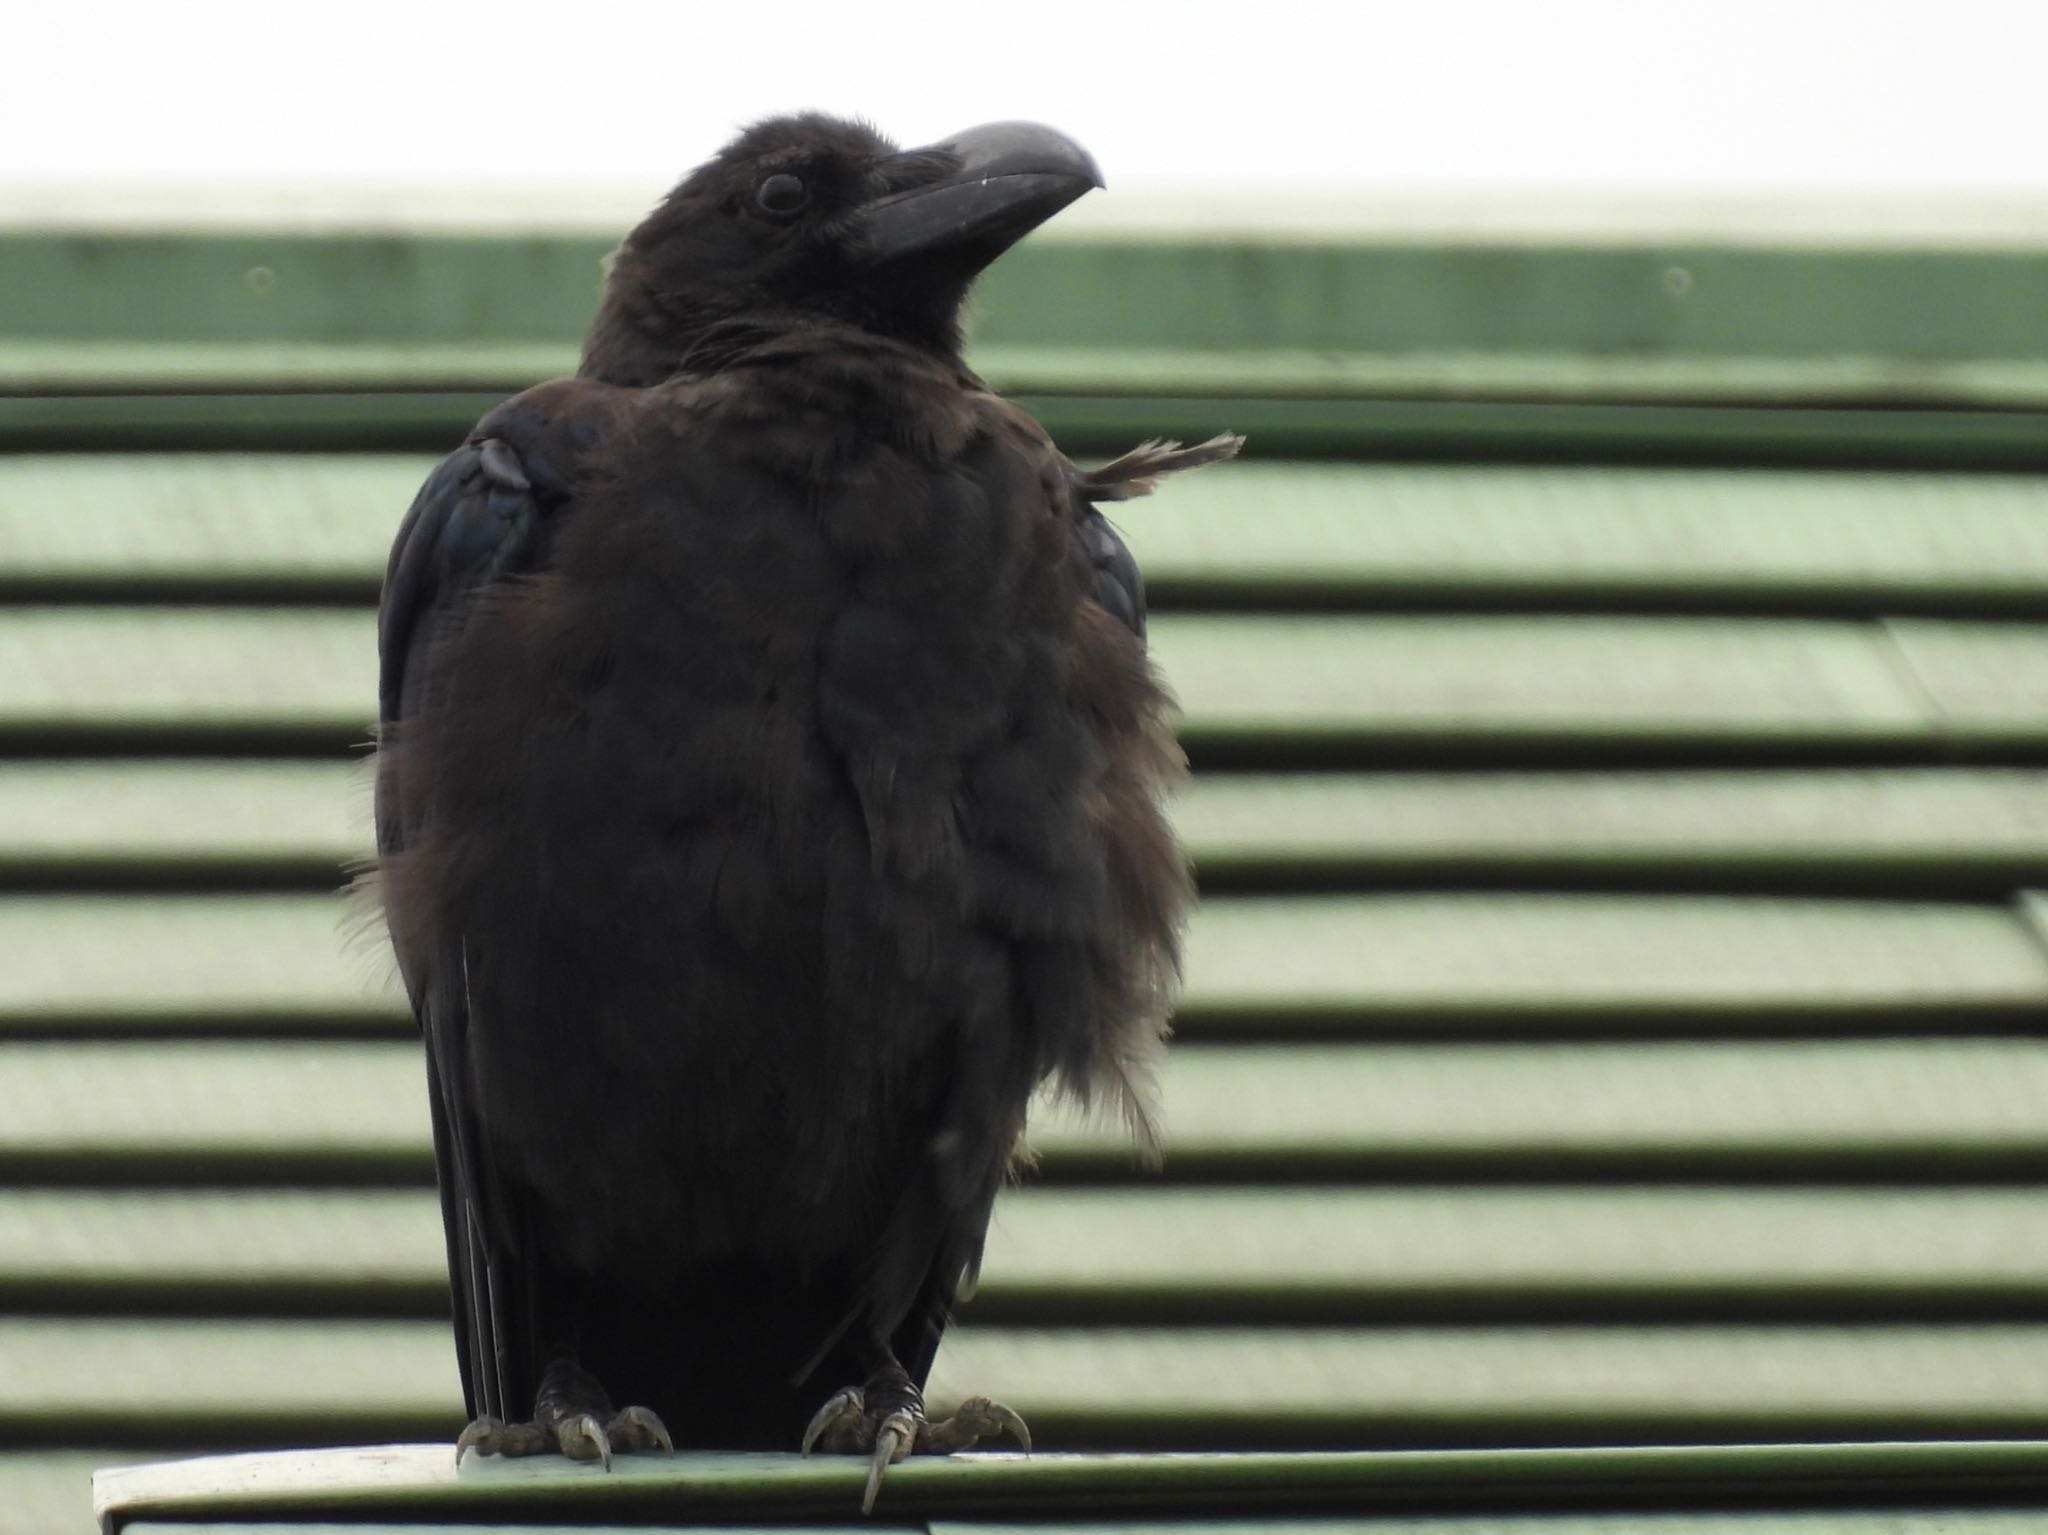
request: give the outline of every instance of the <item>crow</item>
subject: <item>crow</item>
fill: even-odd
[[[1168,695],[1146,657],[1144,589],[1132,557],[1096,507],[1238,450],[1228,435],[1190,449],[1156,441],[1086,474],[963,364],[960,309],[973,278],[1011,244],[1101,181],[1088,154],[1048,127],[1004,122],[904,152],[865,125],[812,114],[758,123],[681,182],[614,254],[576,376],[544,383],[495,408],[429,476],[396,534],[381,601],[376,892],[423,1039],[467,1426],[455,1450],[599,1459],[684,1445],[868,1454],[866,1507],[891,1461],[1026,1431],[1014,1411],[981,1397],[928,1420],[921,1391],[955,1299],[976,1271],[993,1200],[1018,1154],[1027,1101],[1048,1078],[1082,1101],[1119,1107],[1141,1142],[1152,1140],[1147,1076],[1161,1047],[1191,878],[1159,803],[1181,767]]]

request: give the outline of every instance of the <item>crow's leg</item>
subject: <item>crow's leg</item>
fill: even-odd
[[[805,1430],[800,1448],[806,1454],[819,1447],[835,1453],[869,1454],[871,1459],[862,1512],[871,1513],[886,1467],[914,1453],[948,1453],[969,1447],[990,1436],[1007,1433],[1028,1451],[1031,1445],[1028,1429],[1018,1413],[985,1397],[966,1398],[950,1417],[934,1422],[926,1417],[921,1391],[885,1347],[877,1349],[882,1359],[862,1387],[847,1387],[834,1394],[819,1410]]]
[[[534,1421],[514,1424],[489,1416],[479,1417],[464,1428],[455,1445],[458,1466],[465,1452],[519,1456],[556,1452],[577,1460],[599,1460],[608,1471],[614,1451],[673,1450],[671,1438],[658,1416],[645,1407],[631,1406],[615,1411],[603,1387],[569,1357],[556,1357],[546,1369],[536,1399]]]

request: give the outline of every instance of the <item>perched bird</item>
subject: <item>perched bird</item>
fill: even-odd
[[[1016,1414],[981,1397],[928,1421],[920,1394],[957,1290],[976,1269],[993,1200],[1017,1151],[1028,1097],[1049,1077],[1081,1099],[1114,1103],[1149,1138],[1146,1075],[1160,1047],[1190,878],[1157,802],[1180,767],[1165,694],[1144,653],[1144,594],[1135,563],[1093,504],[1147,492],[1161,474],[1231,456],[1240,440],[1148,445],[1087,474],[963,365],[959,310],[972,279],[1017,239],[1100,182],[1090,157],[1049,128],[1010,122],[902,153],[867,126],[810,114],[758,124],[683,181],[616,251],[577,376],[537,386],[490,413],[426,481],[397,535],[382,596],[377,889],[428,1058],[433,1129],[469,1424],[456,1450],[597,1457],[655,1447],[824,1448],[871,1456],[868,1502],[890,1461],[1024,1429]]]

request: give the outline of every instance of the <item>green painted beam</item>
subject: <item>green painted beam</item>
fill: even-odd
[[[1864,895],[1925,890],[2001,895],[2024,885],[2048,885],[2048,770],[1935,768],[1700,772],[1197,774],[1171,810],[1209,892],[1400,883],[1677,886],[1839,890]],[[70,887],[264,885],[331,891],[371,848],[368,770],[342,761],[179,759],[0,761],[0,884]]]
[[[1620,353],[1800,359],[1866,354],[1896,360],[1899,385],[1940,377],[1943,362],[2048,358],[2048,253],[2037,249],[1798,249],[1758,242],[1664,240],[1563,245],[1056,236],[1029,241],[994,268],[978,290],[976,334],[989,345],[1418,353]],[[359,342],[571,341],[595,304],[606,238],[529,235],[41,232],[17,229],[0,236],[0,336],[28,339]]]
[[[1181,1021],[1190,1033],[1220,1026],[1367,1033],[1393,1026],[1481,1019],[1568,1035],[1595,1025],[1650,1033],[1705,1025],[1920,1026],[1944,1031],[2048,1016],[2048,946],[2014,906],[1900,901],[1727,897],[1426,893],[1347,896],[1213,898],[1196,911],[1190,930]],[[404,1009],[374,911],[365,901],[315,895],[63,895],[0,896],[0,950],[16,957],[0,976],[0,1027],[14,1032],[235,1030],[258,1033],[396,1031]]]
[[[1139,394],[1024,391],[1013,395],[1071,454],[1116,454],[1153,435],[1194,439],[1227,430],[1248,434],[1261,457],[1391,457],[1428,459],[1806,465],[2037,470],[2048,447],[2048,411],[1767,405],[1258,395],[1239,390],[1216,394],[1164,388]],[[510,391],[500,388],[425,393],[397,388],[319,392],[0,394],[0,448],[12,453],[130,450],[223,451],[449,450]]]
[[[2039,1188],[1739,1187],[1663,1184],[1652,1186],[1011,1189],[999,1199],[981,1280],[962,1314],[977,1324],[1372,1322],[1455,1320],[1953,1319],[2048,1316],[2048,1193]],[[428,1189],[18,1189],[0,1192],[0,1304],[15,1312],[439,1316],[446,1312],[446,1262],[437,1200]]]
[[[1416,602],[1786,606],[1892,612],[2040,607],[2048,580],[2048,479],[2031,475],[1253,462],[1183,478],[1158,499],[1116,510],[1159,605],[1312,601],[1341,606]],[[305,592],[374,598],[393,530],[434,459],[419,455],[81,454],[0,459],[0,584],[22,595],[124,591],[183,596]]]
[[[1259,1178],[1659,1176],[1959,1178],[2048,1172],[2048,1041],[2037,1037],[1879,1040],[1468,1045],[1184,1046],[1169,1057],[1162,1098],[1169,1176]],[[425,1179],[429,1163],[422,1059],[410,1043],[201,1043],[12,1043],[0,1049],[0,1100],[13,1106],[0,1128],[0,1167],[19,1180],[259,1181]],[[1133,1177],[1135,1166],[1119,1127],[1049,1108],[1035,1117],[1032,1138],[1049,1177]]]
[[[1046,344],[1024,339],[974,343],[968,356],[978,373],[1005,393],[1041,396],[1191,396],[1256,400],[1394,400],[1403,398],[1572,402],[1656,401],[1680,405],[1895,407],[1908,400],[1949,407],[2038,408],[2048,404],[2048,360],[1953,358],[1934,363],[1864,351],[1816,356],[1506,349],[1336,350],[1273,341],[1234,347],[1168,342],[1107,347],[1089,339]],[[0,393],[19,399],[37,395],[327,393],[349,390],[512,394],[540,380],[575,372],[578,348],[573,340],[401,340],[28,338],[0,335]]]
[[[931,1517],[934,1535],[991,1535],[1024,1525],[955,1522],[1019,1518],[1098,1535],[1117,1530],[1187,1529],[1187,1518],[1229,1535],[1291,1527],[1306,1535],[1421,1530],[1420,1513],[1461,1510],[1484,1517],[1437,1528],[1482,1535],[1525,1528],[1511,1511],[1626,1509],[1662,1535],[1726,1529],[1724,1525],[1671,1526],[1657,1510],[1712,1494],[1719,1507],[1828,1510],[1881,1504],[1896,1535],[1919,1535],[1929,1500],[1978,1500],[1957,1531],[1981,1535],[2006,1528],[1974,1516],[2042,1505],[2042,1446],[2016,1442],[1713,1445],[1169,1456],[1040,1454],[913,1458],[890,1471],[877,1520]],[[347,1518],[355,1529],[394,1528],[355,1521],[427,1517],[436,1529],[461,1529],[463,1518],[604,1530],[592,1517],[704,1527],[705,1520],[835,1518],[858,1491],[860,1467],[847,1458],[758,1455],[632,1457],[606,1472],[544,1459],[453,1468],[438,1445],[392,1445],[362,1449],[225,1456],[111,1472],[95,1482],[95,1506],[112,1529],[332,1527],[322,1519]],[[1796,1528],[1818,1535],[1844,1526],[1800,1523],[1741,1526],[1766,1535]],[[159,1525],[158,1518],[196,1520],[195,1526]],[[1609,1527],[1566,1523],[1561,1531]]]
[[[1529,751],[1915,751],[1944,757],[1957,746],[2038,749],[2048,744],[2036,661],[2048,656],[2048,626],[1910,624],[1556,616],[1385,617],[1164,615],[1153,628],[1153,652],[1187,709],[1183,735],[1192,750],[1228,752]],[[374,706],[374,632],[368,613],[354,610],[75,607],[0,610],[0,743],[211,748],[231,744],[314,751],[366,740]],[[1983,675],[1937,665],[1943,649],[1994,650],[2006,669]]]

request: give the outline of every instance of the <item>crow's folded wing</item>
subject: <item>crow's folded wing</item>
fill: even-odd
[[[444,652],[482,599],[497,586],[543,567],[553,532],[575,512],[574,464],[594,435],[574,413],[572,392],[559,387],[513,400],[487,416],[465,444],[441,462],[423,485],[400,527],[390,557],[379,613],[380,746],[376,800],[378,846],[387,861],[404,851],[432,818],[433,785],[410,780],[404,746],[409,723],[431,717],[442,700]],[[470,1412],[516,1420],[528,1412],[541,1359],[531,1282],[531,1245],[522,1240],[523,1219],[475,1133],[469,1054],[468,960],[461,934],[425,933],[394,919],[392,935],[399,965],[428,1054],[430,1102],[462,1377]]]

